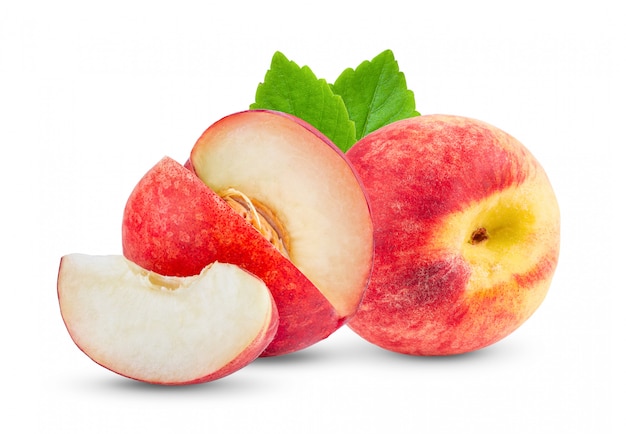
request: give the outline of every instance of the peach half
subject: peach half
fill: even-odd
[[[131,194],[125,209],[123,223],[123,247],[125,257],[145,268],[162,274],[182,276],[194,274],[213,261],[235,264],[263,280],[271,291],[277,305],[280,319],[276,337],[262,354],[266,356],[282,355],[305,348],[325,338],[341,326],[356,312],[370,275],[373,251],[373,230],[368,201],[359,179],[344,154],[322,134],[304,121],[283,113],[261,110],[251,110],[230,115],[211,125],[195,144],[185,168],[166,158],[145,175]]]

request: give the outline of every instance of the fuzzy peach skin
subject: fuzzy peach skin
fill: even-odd
[[[490,345],[509,335],[530,317],[544,300],[557,265],[560,241],[560,217],[556,197],[546,174],[534,156],[515,138],[495,127],[477,120],[457,116],[427,115],[396,122],[377,130],[354,145],[347,154],[360,176],[369,195],[375,231],[375,259],[370,283],[358,312],[348,326],[365,339],[387,350],[414,355],[450,355],[473,351]]]

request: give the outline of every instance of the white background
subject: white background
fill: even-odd
[[[229,2],[43,1],[4,2],[0,12],[0,141],[2,149],[3,280],[1,310],[3,401],[0,432],[124,433],[129,432],[255,432],[594,433],[624,432],[624,333],[624,153],[626,50],[623,17],[611,1],[533,1],[329,2],[301,3],[290,1]],[[345,67],[353,67],[388,48],[393,50],[422,114],[445,113],[475,117],[494,124],[522,140],[543,164],[559,197],[562,215],[562,254],[548,298],[532,318],[511,336],[483,351],[451,358],[418,358],[388,353],[363,341],[347,328],[305,351],[277,359],[263,359],[220,381],[192,387],[155,387],[127,380],[96,365],[76,348],[63,326],[56,298],[56,275],[61,255],[72,252],[100,254],[121,253],[120,217],[128,194],[142,175],[165,154],[183,163],[198,135],[220,117],[248,107],[276,49],[332,82]]]

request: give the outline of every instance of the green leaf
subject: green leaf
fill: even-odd
[[[341,96],[356,127],[356,136],[358,140],[380,127],[398,120],[421,115],[416,110],[413,92],[407,89],[406,81],[391,50],[386,50],[370,61],[363,62],[355,70],[350,68],[343,71],[332,86],[334,93]]]
[[[288,113],[306,121],[315,127],[345,152],[356,140],[354,123],[350,119],[346,107],[341,97],[334,94],[329,84],[324,79],[318,79],[308,66],[300,67],[294,62],[287,59],[285,55],[277,51],[272,58],[271,65],[265,76],[264,81],[258,85],[254,104],[249,105],[251,109],[268,109]]]

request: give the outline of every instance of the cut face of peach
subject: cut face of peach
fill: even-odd
[[[120,255],[98,256],[72,254],[62,257],[58,280],[58,295],[62,317],[72,338],[79,348],[97,363],[124,376],[146,382],[162,384],[186,384],[210,381],[226,376],[251,362],[266,348],[276,332],[278,317],[273,299],[265,284],[259,279],[234,265],[214,263],[204,268],[199,274],[188,277],[168,277],[145,270]]]
[[[235,202],[235,208],[249,220],[259,219],[267,237],[276,240],[273,244],[314,284],[336,310],[339,317],[349,317],[354,313],[359,303],[370,272],[373,245],[372,236],[373,231],[367,201],[358,178],[341,152],[322,135],[303,121],[285,114],[268,111],[248,111],[229,116],[212,125],[198,140],[191,153],[190,164],[200,179],[219,195]]]

